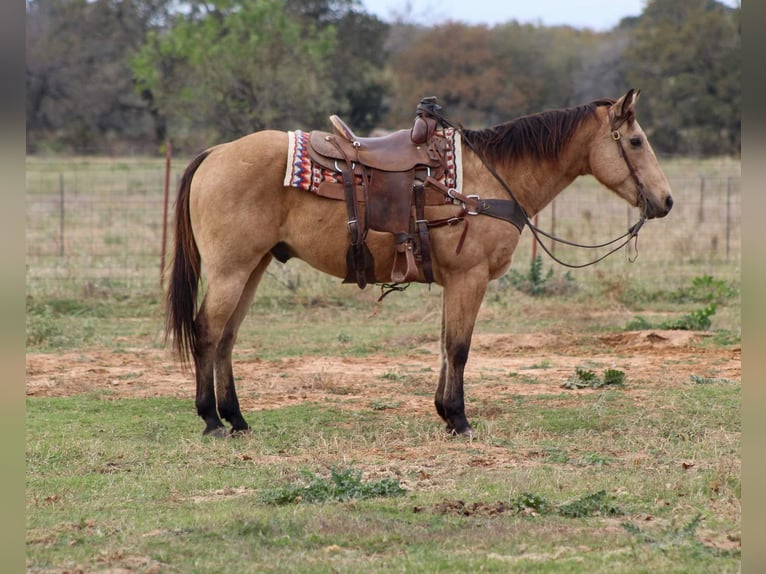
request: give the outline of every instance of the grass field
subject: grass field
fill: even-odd
[[[676,192],[678,219],[654,222],[641,233],[641,257],[631,265],[621,254],[594,268],[569,274],[545,261],[534,271],[527,256],[518,258],[511,273],[491,285],[480,314],[466,376],[466,405],[477,435],[471,440],[447,437],[432,407],[438,364],[439,289],[416,285],[377,304],[378,291],[341,285],[295,261],[272,267],[241,333],[234,364],[243,411],[254,430],[250,435],[226,441],[202,439],[202,424],[193,411],[193,379],[162,349],[162,313],[155,255],[138,265],[117,227],[99,210],[64,230],[87,233],[110,261],[127,260],[137,282],[92,273],[112,266],[83,248],[72,260],[42,239],[56,237],[56,216],[40,227],[30,200],[27,320],[27,572],[120,572],[736,572],[740,571],[741,423],[739,236],[730,226],[728,260],[723,249],[725,228],[711,221],[726,208],[704,212],[710,226],[700,233],[693,200],[699,188]],[[679,162],[665,169],[680,182],[691,171],[723,168]],[[122,183],[145,176],[111,176],[97,185],[106,198]],[[558,226],[563,233],[568,209],[574,222],[587,208],[558,206]],[[605,383],[609,372],[625,376],[597,387],[584,384],[588,371]],[[726,182],[739,168],[727,163],[717,177]],[[625,206],[605,227],[625,225]],[[91,181],[82,165],[78,174],[81,190]],[[158,231],[155,219],[142,228]]]

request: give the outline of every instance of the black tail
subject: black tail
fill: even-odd
[[[196,334],[194,323],[197,307],[197,299],[200,274],[200,255],[192,231],[189,207],[190,186],[194,174],[202,162],[209,155],[209,150],[201,153],[193,159],[186,169],[181,179],[175,209],[175,235],[174,258],[168,290],[166,295],[165,344],[172,334],[174,350],[183,363],[188,362],[190,352],[194,354],[196,347]]]

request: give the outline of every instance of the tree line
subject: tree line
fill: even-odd
[[[401,18],[389,24],[366,12],[358,0],[27,0],[26,37],[27,152],[112,153],[155,152],[171,139],[175,148],[188,153],[261,129],[328,128],[327,115],[338,113],[360,133],[405,127],[412,119],[420,97],[436,95],[449,117],[471,128],[494,125],[528,113],[580,104],[601,97],[619,97],[631,86],[642,90],[640,119],[658,153],[695,155],[740,154],[741,115],[741,7],[731,8],[715,0],[649,0],[640,16],[626,18],[606,33],[563,26],[549,27],[512,21],[490,27],[451,22],[426,27]]]

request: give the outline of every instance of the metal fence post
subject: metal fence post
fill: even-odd
[[[160,267],[160,288],[164,288],[164,277],[166,253],[167,233],[168,204],[169,198],[169,189],[170,169],[172,150],[172,144],[168,139],[166,151],[165,167],[164,190],[163,211],[162,234],[161,256]]]
[[[728,263],[730,256],[730,224],[731,202],[732,182],[732,178],[730,175],[727,179],[726,202],[726,260]]]
[[[65,253],[65,247],[64,243],[65,237],[64,233],[65,225],[65,199],[64,178],[62,172],[59,175],[59,186],[60,196],[59,209],[60,213],[59,222],[59,256],[63,258]]]

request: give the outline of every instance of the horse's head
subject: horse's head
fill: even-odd
[[[669,183],[659,164],[646,135],[635,118],[635,105],[641,92],[631,89],[624,96],[608,107],[603,123],[598,132],[590,153],[590,163],[592,173],[596,179],[622,197],[632,205],[639,207],[642,215],[649,219],[666,216],[672,207],[673,201]]]

